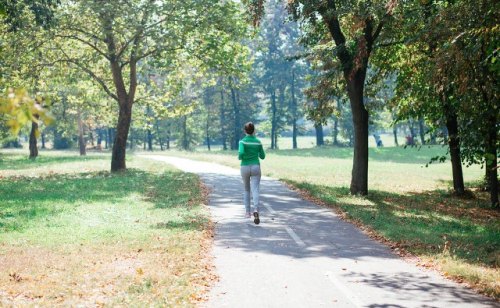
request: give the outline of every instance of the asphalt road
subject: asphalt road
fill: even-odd
[[[476,293],[457,283],[447,280],[434,271],[424,269],[401,259],[385,246],[369,238],[352,225],[343,221],[331,210],[317,206],[303,199],[277,180],[263,177],[261,184],[261,225],[255,225],[252,219],[244,218],[244,207],[242,203],[242,182],[238,170],[216,164],[171,157],[147,155],[148,157],[171,164],[184,171],[199,174],[206,185],[210,187],[209,206],[212,218],[216,223],[215,243],[213,249],[216,271],[221,280],[211,289],[206,307],[384,307],[388,308],[409,307],[500,307],[498,303]]]

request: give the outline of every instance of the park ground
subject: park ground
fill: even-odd
[[[129,171],[118,174],[109,174],[109,155],[90,155],[84,157],[62,152],[42,152],[37,161],[30,161],[23,155],[1,153],[0,167],[0,306],[102,306],[190,306],[201,300],[212,278],[210,263],[206,250],[210,247],[212,231],[204,204],[205,194],[196,176],[180,172],[164,164],[159,165],[137,157],[129,157]]]
[[[470,191],[466,198],[454,197],[451,191],[451,167],[449,162],[428,164],[431,157],[446,155],[446,148],[439,146],[401,147],[370,148],[369,186],[370,192],[368,197],[356,197],[349,194],[352,163],[352,149],[327,147],[268,151],[262,166],[264,174],[281,180],[302,192],[304,197],[322,205],[329,206],[341,213],[344,218],[358,225],[373,237],[392,246],[399,254],[417,256],[419,265],[437,269],[449,278],[466,283],[486,294],[500,298],[500,274],[498,270],[500,263],[500,213],[490,208],[488,192],[482,191],[481,186],[484,170],[479,166],[464,167],[464,178]],[[198,151],[194,152],[174,152],[169,154],[200,160],[210,161],[237,168],[239,163],[234,153],[219,151]]]
[[[206,251],[209,246],[212,229],[204,206],[204,193],[198,178],[133,155],[129,155],[129,172],[115,175],[109,174],[109,154],[93,154],[83,158],[68,152],[43,151],[36,162],[28,161],[24,152],[4,150],[0,156],[0,263],[9,270],[0,276],[0,304],[38,304],[42,305],[83,303],[128,304],[146,302],[155,305],[194,305],[201,300],[214,277]],[[352,149],[326,147],[296,150],[269,151],[263,166],[264,174],[283,180],[320,204],[333,207],[347,219],[362,227],[375,238],[385,242],[402,255],[412,254],[419,265],[436,268],[450,278],[467,283],[477,290],[498,299],[500,295],[500,218],[499,212],[489,209],[488,195],[479,188],[484,171],[476,165],[465,169],[465,178],[472,192],[468,198],[456,198],[449,193],[451,169],[448,163],[426,165],[431,157],[447,153],[443,147],[399,148],[370,148],[370,195],[365,198],[349,196],[348,191],[351,165]],[[235,167],[239,166],[233,152],[208,151],[186,152],[168,151],[161,154],[215,162]]]

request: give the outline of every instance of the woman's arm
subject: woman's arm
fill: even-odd
[[[261,143],[260,147],[259,154],[260,159],[265,159],[265,155],[266,157],[263,147]]]
[[[241,160],[242,160],[242,159],[244,152],[244,145],[242,141],[240,141],[239,144],[238,155],[238,159]]]

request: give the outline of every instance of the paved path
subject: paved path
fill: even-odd
[[[370,239],[352,225],[343,221],[331,211],[303,200],[294,192],[278,181],[264,177],[261,183],[261,225],[254,225],[253,220],[244,218],[244,208],[242,204],[242,183],[238,170],[215,164],[165,156],[147,156],[171,164],[186,172],[197,173],[212,190],[209,199],[209,206],[212,217],[216,224],[215,244],[213,248],[216,270],[221,279],[211,291],[207,307],[384,307],[388,308],[407,307],[500,307],[497,303],[443,278],[434,272],[421,269],[400,259],[386,247]]]

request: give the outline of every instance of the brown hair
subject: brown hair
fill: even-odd
[[[255,129],[255,127],[253,123],[251,122],[249,122],[244,125],[244,129],[247,134],[252,135],[254,133]]]

